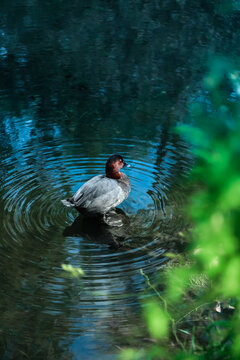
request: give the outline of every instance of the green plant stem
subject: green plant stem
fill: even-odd
[[[176,325],[177,324],[182,321],[182,320],[193,312],[198,310],[200,308],[206,305],[210,305],[212,303],[210,302],[206,303],[201,304],[184,315],[179,319],[176,321]]]
[[[147,285],[152,289],[164,305],[164,310],[167,314],[171,322],[172,326],[171,325],[172,331],[172,332],[177,342],[181,347],[184,351],[185,349],[184,344],[181,342],[177,335],[176,323],[169,313],[168,310],[167,302],[166,301],[155,287],[156,286],[152,285],[150,281],[148,276],[144,273],[142,269],[140,269],[141,276],[142,274],[146,280]]]
[[[156,286],[152,285],[150,281],[148,276],[144,273],[142,269],[140,269],[140,272],[146,280],[147,285],[151,288],[162,302],[164,306],[164,310],[168,313],[167,304],[166,300],[164,299],[155,287]]]

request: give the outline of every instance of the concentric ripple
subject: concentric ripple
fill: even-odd
[[[86,145],[83,139],[77,143],[47,142],[39,149],[25,146],[14,156],[5,158],[3,163],[5,168],[3,185],[1,191],[4,216],[2,227],[3,236],[1,246],[6,249],[6,256],[13,257],[19,264],[18,272],[25,278],[20,280],[20,293],[26,294],[26,284],[33,276],[36,289],[31,302],[38,304],[44,299],[44,312],[53,314],[63,312],[66,306],[75,314],[71,317],[72,329],[91,331],[90,327],[81,319],[81,311],[87,311],[88,316],[93,322],[110,319],[121,314],[138,303],[138,297],[146,282],[140,272],[140,268],[147,274],[151,275],[166,262],[165,252],[178,246],[174,241],[175,234],[180,231],[182,224],[180,210],[183,200],[183,194],[178,179],[189,171],[191,160],[188,149],[181,140],[169,136],[163,143],[160,137],[158,143],[151,143],[134,139],[102,139],[94,144],[95,148],[101,148],[101,141],[105,144],[104,152],[99,151],[98,156],[86,153]],[[120,153],[132,167],[123,171],[130,177],[132,189],[129,197],[120,207],[119,213],[125,225],[121,227],[107,227],[78,216],[77,210],[64,207],[60,200],[70,196],[88,179],[104,172],[106,159],[113,153]],[[85,273],[81,286],[71,287],[71,280],[66,280],[61,267],[62,262],[83,268]]]

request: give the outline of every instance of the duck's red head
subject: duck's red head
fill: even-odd
[[[122,177],[122,173],[120,171],[122,167],[127,166],[127,165],[124,161],[121,155],[116,154],[111,156],[110,156],[106,164],[106,176],[110,178],[116,179],[120,179]]]

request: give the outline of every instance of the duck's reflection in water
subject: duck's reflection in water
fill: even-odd
[[[74,222],[63,231],[63,236],[80,236],[84,238],[90,239],[95,242],[109,244],[111,248],[115,249],[119,248],[126,237],[130,226],[130,221],[128,217],[123,210],[119,209],[114,209],[106,214],[104,217],[94,218],[87,218],[80,215],[74,220]]]

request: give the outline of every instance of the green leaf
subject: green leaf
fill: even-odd
[[[79,278],[79,277],[84,275],[84,271],[79,267],[73,267],[72,265],[68,264],[62,264],[61,266],[63,270],[69,273],[72,277]]]
[[[144,311],[144,313],[147,323],[149,331],[152,337],[156,339],[161,339],[168,335],[168,331],[169,323],[169,319],[168,315],[164,312],[157,302],[150,302],[146,307]]]
[[[239,296],[240,290],[240,259],[239,257],[235,257],[227,264],[225,264],[225,268],[223,269],[222,280],[222,289],[224,296]]]

